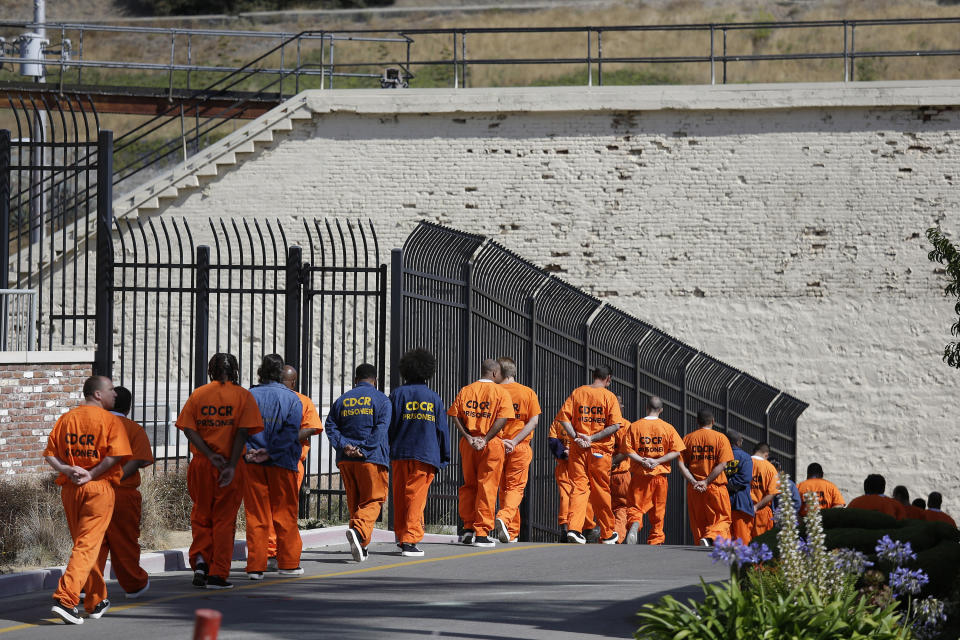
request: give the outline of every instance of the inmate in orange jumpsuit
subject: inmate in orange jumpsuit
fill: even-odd
[[[494,437],[479,451],[473,448],[466,438],[461,438],[459,444],[463,482],[458,492],[458,509],[465,530],[474,531],[477,537],[484,537],[493,531],[497,493],[502,473],[505,453],[501,439]],[[488,380],[481,379],[462,388],[446,414],[459,418],[465,430],[473,437],[485,437],[499,418],[511,419],[515,417],[511,396],[503,387]]]
[[[714,540],[720,537],[730,538],[731,510],[729,496],[726,486],[726,475],[721,471],[703,493],[696,491],[692,485],[687,485],[688,510],[691,529],[695,542],[705,538]],[[730,443],[726,436],[708,427],[703,427],[686,435],[682,441],[686,448],[681,455],[685,465],[696,480],[706,479],[718,464],[724,464],[734,459]]]
[[[559,498],[558,517],[558,525],[564,527],[568,525],[569,519],[569,500],[573,487],[569,477],[568,464],[569,437],[562,425],[555,420],[551,425],[549,438],[558,441],[563,451],[554,451],[557,461],[555,467],[555,479],[558,489]],[[594,515],[592,505],[588,501],[587,512],[584,527],[589,530],[595,527]]]
[[[925,513],[925,519],[929,521],[936,521],[945,522],[957,529],[957,525],[953,518],[941,510],[928,508]]]
[[[754,467],[751,489],[751,498],[755,505],[765,496],[779,494],[778,483],[778,474],[775,467],[762,457],[754,455],[752,459]],[[755,511],[752,536],[756,537],[772,529],[774,524],[772,505],[768,504],[763,508]]]
[[[798,490],[803,501],[805,494],[812,492],[816,494],[819,500],[821,510],[845,505],[845,501],[839,489],[831,482],[821,478],[810,478],[798,484]],[[805,501],[800,511],[800,515],[804,515],[806,511]]]
[[[499,489],[499,510],[495,516],[506,524],[510,540],[514,540],[518,537],[521,523],[519,509],[527,482],[533,454],[530,444],[533,439],[533,431],[524,440],[518,443],[511,453],[506,453]],[[515,382],[501,384],[511,397],[515,418],[508,421],[498,435],[502,439],[513,440],[533,417],[540,415],[541,410],[536,393],[530,388]]]
[[[322,433],[323,425],[315,405],[309,397],[294,390],[300,400],[303,407],[303,415],[301,429],[310,428]],[[298,465],[296,486],[298,491],[302,485],[305,474],[305,465],[310,446],[310,437],[301,441],[302,449]],[[268,536],[267,549],[269,558],[275,558],[277,549],[276,542],[276,533],[271,518],[268,524]]]
[[[615,522],[612,510],[610,490],[611,465],[614,440],[612,435],[600,440],[594,441],[590,448],[582,448],[574,442],[569,447],[568,471],[573,487],[570,499],[570,515],[568,525],[570,531],[582,532],[586,518],[587,502],[592,504],[596,520],[600,527],[602,539],[610,538],[615,532]],[[557,416],[556,421],[571,423],[576,434],[593,435],[601,432],[609,426],[624,423],[616,396],[606,388],[584,385],[574,390],[565,402]]]
[[[115,499],[114,514],[101,546],[98,563],[99,570],[102,574],[109,554],[112,568],[120,587],[127,593],[133,593],[145,587],[148,581],[148,574],[140,566],[140,548],[139,541],[142,505],[142,499],[138,488],[141,482],[139,468],[125,479],[121,480],[115,488]],[[132,449],[132,455],[121,461],[120,467],[130,459],[154,462],[152,449],[144,429],[137,423],[121,415],[116,415],[123,425]]]
[[[629,460],[631,473],[630,498],[631,511],[628,516],[629,521],[642,523],[643,515],[647,513],[651,527],[647,541],[648,545],[659,545],[665,542],[664,523],[668,492],[668,476],[671,471],[670,462],[660,464],[650,471],[633,459]],[[624,439],[625,451],[647,458],[659,458],[674,452],[683,452],[686,448],[683,441],[672,425],[656,417],[650,416],[634,422],[624,430]]]
[[[64,573],[52,598],[72,608],[78,605],[80,592],[85,591],[84,608],[91,613],[99,603],[107,598],[107,589],[98,562],[100,547],[113,515],[115,496],[114,488],[121,475],[120,465],[116,464],[97,478],[77,486],[61,472],[55,482],[61,486],[61,496],[66,518],[73,542],[73,548]],[[131,448],[124,428],[118,418],[100,407],[82,405],[71,410],[59,418],[50,434],[43,456],[57,458],[65,464],[91,470],[107,457],[121,457],[131,455]]]
[[[191,444],[192,458],[188,468],[188,490],[192,499],[191,524],[193,539],[189,552],[191,567],[197,569],[197,557],[201,556],[209,567],[209,575],[224,579],[228,578],[233,552],[237,513],[243,497],[243,463],[238,463],[231,483],[224,487],[218,485],[220,470]],[[249,435],[263,431],[263,422],[255,400],[249,391],[231,382],[213,381],[194,390],[177,418],[176,427],[182,430],[194,430],[213,452],[220,455],[229,463],[239,430],[245,429]]]
[[[630,487],[631,483],[631,474],[629,461],[623,460],[611,468],[611,505],[614,516],[615,530],[619,537],[618,543],[622,544],[625,540],[630,511],[631,497]],[[624,448],[623,439],[626,434],[625,429],[620,429],[614,435],[614,455],[623,453]]]
[[[849,503],[848,508],[852,508],[878,511],[894,517],[898,520],[903,520],[906,516],[905,511],[900,503],[884,495],[876,494],[867,494],[854,499]]]

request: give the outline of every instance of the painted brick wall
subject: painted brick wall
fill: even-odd
[[[75,406],[82,400],[82,389],[84,381],[92,374],[92,365],[88,363],[54,363],[50,364],[0,364],[0,472],[0,476],[27,473],[37,473],[51,470],[41,458],[49,434],[59,416]]]
[[[800,422],[799,464],[820,461],[848,497],[858,495],[866,473],[884,472],[890,485],[905,483],[916,496],[937,489],[946,493],[946,508],[960,513],[960,473],[953,459],[960,445],[960,432],[955,427],[960,374],[942,365],[939,354],[948,338],[953,306],[942,296],[942,277],[926,259],[925,228],[938,222],[955,234],[960,230],[960,111],[950,107],[829,106],[767,108],[754,105],[699,109],[688,104],[647,111],[611,110],[600,104],[558,112],[555,104],[539,109],[433,114],[408,108],[387,116],[350,112],[348,96],[339,111],[323,112],[161,213],[195,219],[201,229],[207,216],[278,217],[290,222],[293,243],[302,218],[348,216],[374,219],[384,261],[420,219],[488,235],[574,284],[701,349],[811,403]]]

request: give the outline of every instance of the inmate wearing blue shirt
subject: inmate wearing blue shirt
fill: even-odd
[[[267,461],[258,464],[280,467],[296,472],[301,453],[301,445],[299,438],[303,410],[301,401],[294,392],[279,382],[270,381],[266,383],[252,387],[250,391],[256,401],[263,419],[264,430],[247,438],[247,447],[254,449],[266,449],[270,457]]]
[[[446,466],[450,458],[446,409],[440,396],[425,384],[407,384],[399,387],[392,392],[390,397],[393,411],[389,435],[391,460],[417,460],[433,466],[439,470]]]
[[[727,486],[730,496],[731,508],[755,516],[754,506],[751,497],[751,485],[753,473],[753,464],[751,456],[735,445],[731,447],[735,459],[726,463],[725,472],[727,479]]]
[[[788,478],[788,482],[790,489],[793,502],[794,508],[798,516],[802,506],[802,499],[796,485],[792,479]],[[774,496],[772,503],[775,510],[780,508],[780,493]]]
[[[356,386],[345,393],[333,403],[325,422],[325,431],[330,442],[336,451],[336,462],[347,461],[368,462],[389,467],[388,433],[391,417],[391,405],[389,399],[371,384],[366,382],[361,382]],[[357,447],[364,453],[364,458],[354,458],[343,455],[343,447],[349,444]]]

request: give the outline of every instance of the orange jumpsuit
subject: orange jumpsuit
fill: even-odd
[[[941,510],[933,509],[928,508],[925,512],[925,519],[928,521],[938,521],[945,522],[956,528],[957,526],[953,518]]]
[[[647,542],[650,546],[662,544],[665,540],[664,523],[668,492],[668,476],[671,471],[670,462],[657,465],[654,469],[648,470],[639,463],[629,459],[631,473],[629,521],[642,523],[643,515],[647,513],[651,527]],[[683,452],[686,448],[681,438],[672,425],[656,417],[646,417],[631,424],[624,431],[624,441],[625,451],[649,458],[659,458],[674,452]]]
[[[475,450],[465,438],[461,438],[459,444],[463,482],[458,492],[458,509],[465,530],[473,530],[478,538],[486,536],[494,529],[496,499],[504,462],[504,447],[500,438],[492,438],[481,451]],[[487,380],[479,380],[462,388],[446,413],[450,416],[458,417],[467,432],[474,437],[484,437],[499,418],[511,419],[515,417],[511,395],[502,386]]]
[[[845,501],[839,489],[831,482],[821,478],[810,478],[798,484],[798,490],[803,501],[805,494],[812,492],[818,495],[821,510],[845,505]],[[806,505],[801,506],[800,515],[806,514]]]
[[[303,407],[303,415],[301,429],[316,429],[321,433],[323,429],[323,425],[315,405],[309,397],[298,392],[294,391],[300,400]],[[302,445],[302,450],[297,473],[297,491],[301,487],[305,474],[305,464],[310,447],[310,438],[301,441]],[[275,558],[277,554],[276,535],[272,519],[268,519],[268,534],[267,549],[269,558]]]
[[[192,458],[188,467],[188,490],[192,499],[191,524],[193,539],[189,552],[191,567],[196,569],[198,554],[209,565],[209,575],[226,579],[229,574],[233,551],[237,513],[243,497],[244,463],[238,462],[232,482],[223,488],[218,485],[220,470],[191,444]],[[191,394],[176,421],[176,428],[196,431],[211,450],[220,455],[229,463],[238,431],[246,428],[248,436],[263,430],[262,418],[255,400],[249,391],[231,382],[214,381],[198,388]]]
[[[80,592],[85,591],[84,609],[91,613],[99,603],[107,598],[107,588],[98,562],[100,547],[113,515],[115,496],[114,488],[122,473],[118,463],[95,479],[78,486],[61,473],[55,481],[61,488],[61,497],[67,522],[73,541],[73,548],[64,573],[52,598],[72,607],[78,606]],[[130,456],[131,448],[124,427],[118,418],[100,407],[82,405],[71,410],[59,418],[49,436],[43,456],[56,458],[66,464],[92,470],[104,458]]]
[[[848,508],[871,510],[878,511],[894,517],[898,520],[903,520],[906,516],[905,510],[901,504],[895,500],[884,495],[876,494],[867,494],[854,499],[849,503]]]
[[[714,540],[720,537],[730,538],[731,509],[725,473],[721,471],[703,493],[696,491],[692,485],[687,485],[688,511],[691,529],[695,542],[705,538]],[[706,479],[718,464],[724,464],[734,459],[731,446],[726,436],[707,427],[688,433],[683,440],[685,449],[682,453],[683,462],[695,479],[700,480]]]
[[[533,431],[524,440],[518,443],[511,453],[505,454],[502,476],[499,488],[499,502],[500,508],[496,516],[506,524],[510,539],[514,540],[518,537],[521,523],[519,508],[523,498],[533,454],[530,444],[533,438]],[[514,439],[534,416],[540,415],[541,410],[536,393],[529,387],[515,382],[501,385],[511,396],[515,418],[508,421],[498,435],[502,439]]]
[[[761,457],[752,456],[754,468],[751,490],[751,498],[755,506],[765,496],[779,494],[778,483],[778,474],[775,467],[769,462]],[[752,533],[752,537],[756,537],[772,529],[774,524],[772,505],[769,504],[763,508],[755,511]]]
[[[98,564],[100,572],[104,571],[108,555],[110,556],[112,568],[118,582],[125,592],[130,593],[141,590],[148,583],[148,575],[140,566],[140,549],[139,542],[142,502],[141,495],[138,489],[141,481],[140,471],[138,470],[115,486],[115,500],[114,513],[100,550]],[[125,429],[132,451],[132,455],[122,460],[120,467],[130,459],[154,462],[152,449],[144,429],[137,423],[123,416],[118,416]]]
[[[555,467],[555,479],[558,489],[559,498],[558,517],[558,525],[563,526],[569,525],[569,500],[573,487],[569,477],[567,458],[558,458]],[[560,440],[565,449],[569,450],[569,437],[565,430],[559,422],[554,421],[551,425],[549,437]],[[595,525],[592,506],[588,501],[587,512],[584,527],[591,530]]]
[[[612,435],[600,440],[594,441],[588,449],[571,442],[569,449],[568,471],[573,487],[570,499],[569,531],[583,532],[588,502],[592,504],[595,517],[601,529],[601,539],[611,538],[615,531],[615,522],[612,509],[610,486],[612,454],[614,439]],[[576,434],[593,435],[601,432],[611,425],[624,423],[616,396],[606,388],[584,385],[574,390],[565,402],[555,420],[561,422],[570,422]]]

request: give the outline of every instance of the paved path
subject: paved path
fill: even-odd
[[[211,607],[224,613],[220,639],[279,638],[413,639],[429,636],[475,640],[510,638],[629,638],[636,626],[633,617],[641,604],[669,592],[680,598],[698,595],[700,577],[710,580],[724,578],[727,569],[712,564],[703,549],[687,547],[608,546],[604,545],[512,544],[484,550],[452,544],[425,544],[426,558],[402,558],[390,543],[374,543],[367,563],[353,563],[345,545],[306,550],[302,559],[305,575],[286,579],[270,573],[262,583],[246,580],[242,563],[234,563],[234,590],[208,591],[192,588],[187,571],[153,575],[151,589],[143,600],[126,601],[114,581],[108,584],[114,595],[113,606],[101,620],[87,619],[83,625],[67,626],[49,612],[51,593],[39,593],[0,599],[0,640],[55,638],[191,639],[194,609]]]

